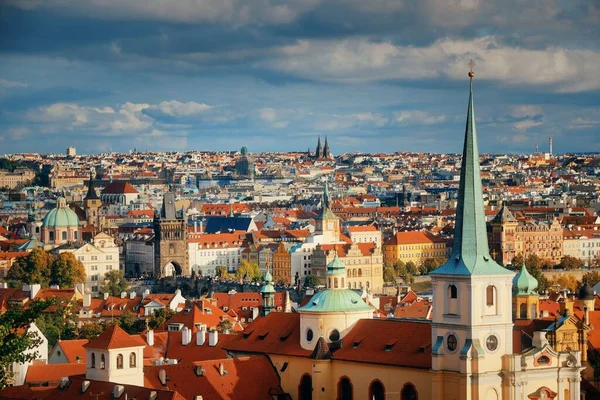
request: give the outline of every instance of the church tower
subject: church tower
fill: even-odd
[[[516,255],[516,233],[518,225],[518,222],[507,207],[504,205],[490,223],[491,229],[491,236],[490,241],[492,249],[492,255],[495,261],[503,265],[509,264]]]
[[[325,142],[323,152],[323,158],[330,159],[332,158],[331,152],[329,147],[328,140],[327,136],[326,135]]]
[[[536,290],[538,286],[538,281],[528,272],[524,260],[523,262],[521,270],[513,279],[513,319],[534,319],[538,317],[539,301],[539,296]]]
[[[100,226],[100,211],[102,203],[96,192],[96,191],[93,185],[93,175],[91,171],[88,186],[88,190],[85,198],[84,199],[84,208],[86,215],[87,224],[95,226],[99,228]]]
[[[190,276],[189,262],[187,221],[183,218],[178,218],[175,206],[175,193],[169,192],[164,194],[163,201],[160,214],[155,214],[154,222],[155,246],[154,244],[155,258],[155,273],[159,276],[183,275]]]
[[[332,211],[330,207],[330,201],[328,187],[327,183],[326,183],[323,196],[321,213],[315,218],[316,225],[315,230],[315,235],[322,235],[322,243],[335,243],[340,241],[340,223],[339,219]]]
[[[267,271],[264,276],[264,283],[260,290],[261,297],[262,299],[262,303],[260,311],[260,315],[264,317],[271,313],[275,309],[274,301],[274,297],[276,292],[272,282],[273,278],[267,265]]]
[[[495,262],[492,258],[489,251],[483,200],[473,101],[473,71],[469,73],[470,80],[470,94],[468,107],[452,253],[446,263],[431,273],[433,292],[432,343],[433,399],[473,399],[495,398],[502,393],[502,378],[498,372],[502,370],[502,357],[513,352],[513,328],[511,299],[513,274]]]
[[[322,154],[322,148],[320,139],[320,135],[318,138],[318,141],[314,156],[315,159],[317,159],[321,158]]]

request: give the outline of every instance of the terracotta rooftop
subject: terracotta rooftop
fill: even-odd
[[[25,380],[25,384],[38,384],[49,383],[51,385],[57,386],[62,377],[70,377],[76,375],[85,375],[86,371],[86,363],[66,363],[62,364],[35,364],[28,366],[27,373]]]
[[[69,363],[77,363],[78,358],[79,356],[79,362],[85,365],[86,361],[86,352],[84,346],[90,342],[86,339],[75,339],[73,340],[60,340],[57,344],[67,359]]]
[[[105,350],[108,349],[113,349],[134,347],[147,345],[145,342],[140,336],[130,335],[117,325],[111,325],[99,336],[85,345],[84,348]]]
[[[123,181],[116,181],[110,183],[106,186],[102,192],[102,194],[135,194],[139,193],[132,185],[127,182]]]

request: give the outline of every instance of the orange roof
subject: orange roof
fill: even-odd
[[[57,344],[60,348],[67,359],[69,363],[77,363],[78,358],[79,356],[79,362],[86,364],[86,352],[84,346],[90,342],[86,339],[75,339],[73,340],[60,340]]]
[[[434,236],[428,232],[424,231],[409,231],[405,232],[398,232],[387,241],[384,245],[394,245],[417,244],[443,242],[444,240],[443,238]]]
[[[225,334],[219,333],[216,346],[209,346],[209,342],[208,333],[205,333],[205,344],[199,347],[196,343],[196,334],[193,333],[191,343],[185,346],[182,343],[182,331],[177,332],[168,332],[168,343],[165,356],[170,359],[177,359],[178,363],[211,360],[227,357],[227,352],[222,348],[232,341],[237,336],[233,334]]]
[[[271,313],[267,316],[258,318],[248,325],[244,331],[228,344],[224,347],[228,350],[247,353],[278,354],[298,356],[309,356],[313,350],[305,350],[300,345],[300,314],[296,313],[284,313],[277,312]]]
[[[198,329],[198,324],[205,324],[209,330],[217,327],[220,322],[226,319],[232,321],[233,331],[241,331],[242,327],[227,314],[209,301],[205,300],[200,300],[193,303],[191,307],[176,314],[166,322],[166,324],[177,323],[181,323],[190,329],[195,333]]]
[[[47,364],[36,364],[30,365],[27,369],[27,374],[25,380],[25,384],[38,384],[48,382],[54,382],[58,383],[62,377],[69,377],[75,375],[84,375],[86,372],[86,362],[80,363]]]
[[[273,399],[272,394],[282,394],[279,376],[268,358],[263,356],[253,356],[251,357],[226,358],[197,362],[192,365],[184,364],[144,367],[144,373],[145,379],[144,386],[148,388],[175,390],[189,400],[200,394],[204,400],[231,399]],[[165,370],[168,379],[164,386],[159,380],[159,370]],[[218,372],[220,364],[227,373],[222,375]],[[202,371],[201,377],[196,373],[197,368]]]
[[[335,359],[357,362],[361,362],[419,368],[431,369],[431,324],[427,322],[421,322],[386,319],[362,319],[357,322],[344,338],[342,347],[335,351]]]
[[[111,325],[99,336],[83,346],[85,348],[106,350],[107,349],[113,349],[135,347],[146,345],[145,341],[138,336],[130,335],[117,325]]]
[[[132,185],[127,182],[123,181],[116,181],[110,183],[106,186],[102,192],[102,194],[135,194],[139,193]]]
[[[262,304],[262,298],[259,292],[238,292],[234,294],[222,293],[213,293],[213,298],[216,299],[217,305],[221,309],[229,313],[234,312],[238,317],[247,319],[252,317],[252,312],[251,307],[259,308]],[[281,292],[277,292],[274,296],[274,307],[285,307],[285,293]]]
[[[374,232],[379,230],[374,226],[370,225],[366,225],[368,226],[351,226],[348,228],[349,232],[355,233],[356,232]]]

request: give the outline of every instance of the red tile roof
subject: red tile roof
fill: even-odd
[[[86,371],[86,363],[66,363],[62,364],[35,364],[28,366],[27,373],[25,380],[25,384],[39,384],[48,382],[52,385],[54,382],[54,386],[58,385],[62,377],[68,377],[76,375],[85,375]]]
[[[83,346],[85,348],[106,350],[107,349],[113,349],[134,347],[147,345],[141,337],[134,335],[130,335],[117,325],[111,325],[99,336]]]
[[[148,388],[175,390],[187,399],[191,399],[200,394],[204,400],[236,399],[269,400],[273,398],[271,393],[283,393],[280,384],[279,376],[268,358],[263,356],[255,356],[251,357],[229,358],[198,362],[193,364],[144,367],[145,381],[144,385]],[[162,385],[159,376],[160,369],[164,369],[168,378],[166,385]],[[220,375],[219,370],[220,363],[227,373]],[[202,371],[199,377],[196,371]]]
[[[258,318],[248,325],[244,331],[228,344],[224,347],[228,350],[247,353],[278,354],[309,357],[313,350],[305,350],[300,345],[300,314],[296,313],[282,313],[274,312],[265,317]]]
[[[241,331],[243,328],[226,313],[208,300],[200,300],[195,302],[188,308],[179,312],[166,322],[167,324],[176,323],[182,323],[194,333],[198,330],[197,324],[205,324],[209,330],[216,329],[219,323],[223,320],[227,319],[231,321],[234,331]]]
[[[116,181],[110,183],[106,186],[102,192],[102,194],[135,194],[139,193],[132,185],[127,182],[123,181]]]
[[[79,357],[79,362],[85,364],[86,362],[86,352],[84,346],[90,342],[86,339],[75,339],[73,340],[60,340],[57,344],[67,359],[69,363],[77,363],[77,357]]]
[[[419,368],[431,369],[431,324],[427,322],[421,322],[386,319],[364,319],[358,321],[354,327],[344,336],[342,347],[334,352],[333,358],[341,360]]]
[[[178,332],[168,332],[168,343],[165,355],[165,358],[173,359],[177,359],[179,363],[190,363],[196,361],[213,360],[227,357],[227,353],[224,347],[234,339],[236,338],[236,335],[218,333],[218,341],[216,346],[209,346],[209,342],[208,333],[205,333],[205,344],[199,347],[196,343],[196,333],[192,335],[192,341],[186,346],[182,345],[182,332]]]

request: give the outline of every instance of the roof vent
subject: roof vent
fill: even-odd
[[[158,395],[156,391],[152,391],[149,393],[148,400],[156,400],[158,396]]]
[[[115,385],[113,389],[113,398],[117,399],[121,397],[121,396],[124,392],[125,389],[124,386],[120,385]]]
[[[201,377],[206,372],[205,369],[202,368],[202,366],[196,366],[194,369],[196,376]]]
[[[59,386],[60,389],[64,389],[68,387],[70,383],[69,378],[67,377],[61,377],[60,381]]]
[[[160,369],[159,372],[159,380],[163,386],[165,386],[167,381],[166,370],[164,369]]]
[[[90,382],[89,380],[86,380],[82,381],[82,390],[81,388],[82,393],[85,393],[89,387],[90,386]]]

